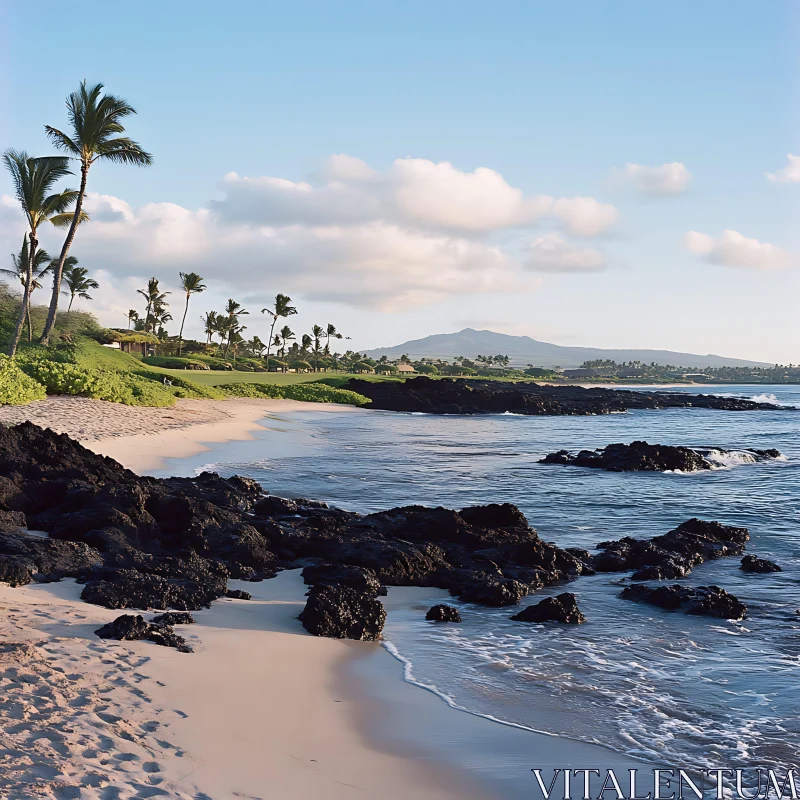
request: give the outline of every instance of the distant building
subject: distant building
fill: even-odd
[[[398,373],[403,374],[416,374],[416,369],[411,365],[402,363],[397,366]]]

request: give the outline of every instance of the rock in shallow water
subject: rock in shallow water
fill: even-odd
[[[737,597],[714,585],[708,586],[690,587],[678,585],[653,587],[642,584],[637,584],[625,588],[619,596],[624,599],[650,604],[666,610],[675,610],[683,608],[686,614],[701,615],[738,620],[744,618],[748,609]]]
[[[766,573],[781,572],[782,568],[775,562],[752,555],[747,555],[742,559],[740,569],[745,572],[756,573]]]
[[[228,589],[225,594],[226,598],[230,599],[251,600],[253,596],[248,592],[243,590],[235,589]]]
[[[565,592],[554,597],[546,598],[539,602],[524,609],[519,613],[510,618],[515,621],[538,623],[553,621],[568,624],[581,624],[587,620],[578,608],[575,594]]]
[[[460,623],[462,620],[460,613],[456,608],[444,604],[440,604],[432,607],[427,613],[425,618],[427,621],[442,622]]]
[[[600,469],[613,472],[634,471],[670,471],[691,472],[712,469],[729,457],[737,456],[742,463],[752,463],[778,458],[782,455],[776,450],[748,450],[732,451],[719,448],[696,448],[651,444],[645,441],[635,441],[629,444],[618,443],[594,450],[583,450],[575,454],[565,450],[549,454],[538,462],[544,464],[558,464]]]
[[[360,592],[346,586],[312,586],[305,608],[299,617],[305,629],[314,635],[332,638],[372,641],[380,638],[387,614],[380,601],[366,592]]]
[[[127,640],[148,640],[162,646],[173,647],[181,652],[192,653],[192,649],[186,642],[184,638],[175,634],[171,627],[167,625],[147,623],[141,615],[123,615],[95,631],[96,635],[104,639]]]
[[[599,543],[596,547],[603,552],[593,555],[590,563],[597,572],[614,572],[637,570],[632,577],[636,580],[659,579],[673,579],[683,577],[691,571],[692,567],[707,560],[742,554],[749,539],[749,531],[745,528],[724,525],[715,521],[706,521],[692,518],[666,534],[646,540],[641,540],[631,537]]]

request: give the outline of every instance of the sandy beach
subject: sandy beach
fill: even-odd
[[[250,439],[252,432],[264,428],[258,423],[270,414],[307,410],[330,413],[358,411],[353,407],[334,404],[309,403],[290,400],[235,398],[223,400],[202,400],[178,399],[174,407],[158,408],[131,406],[79,397],[57,396],[23,406],[0,406],[0,424],[13,425],[25,421],[66,434],[98,453],[111,457],[135,472],[142,473],[162,467],[166,458],[183,458],[208,450],[206,444]]]
[[[193,613],[198,624],[176,628],[196,650],[190,655],[147,642],[101,641],[93,631],[123,613],[80,602],[81,587],[71,580],[12,588],[0,583],[0,727],[9,737],[0,752],[0,797],[105,800],[164,796],[194,800],[261,799],[300,800],[373,797],[433,800],[483,800],[532,796],[531,765],[547,768],[593,762],[626,767],[632,762],[604,749],[504,725],[450,708],[438,696],[402,680],[404,666],[379,644],[317,638],[306,633],[296,617],[305,604],[303,581],[295,570],[259,583],[229,582],[253,594],[252,601],[219,599],[208,609]],[[0,408],[0,424],[29,420],[79,438],[89,448],[113,457],[138,472],[159,468],[165,459],[202,453],[210,443],[247,439],[269,415],[301,410],[366,413],[348,407],[269,400],[182,401],[172,409],[141,409],[77,398],[53,398],[24,408]],[[390,620],[395,609],[415,603],[415,615],[447,595],[438,589],[391,588],[385,602]]]

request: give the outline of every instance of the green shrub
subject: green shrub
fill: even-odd
[[[149,356],[142,359],[143,363],[153,366],[168,369],[207,370],[211,368],[207,364],[200,360],[174,356]]]
[[[45,387],[23,372],[13,360],[5,356],[0,356],[0,405],[23,405],[32,401],[46,399]]]
[[[237,383],[221,385],[215,388],[222,390],[226,395],[233,397],[288,399],[309,402],[347,404],[360,406],[369,402],[368,398],[353,391],[337,388],[320,383],[313,383],[309,382],[287,385],[244,383]]]

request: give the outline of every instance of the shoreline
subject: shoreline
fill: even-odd
[[[289,800],[344,799],[378,796],[398,800],[411,796],[426,800],[496,800],[495,796],[436,760],[393,747],[377,746],[365,735],[359,719],[370,712],[370,700],[343,678],[352,662],[381,649],[377,644],[317,638],[305,632],[295,617],[304,604],[304,586],[297,570],[254,585],[232,580],[231,587],[248,587],[254,600],[218,600],[211,608],[193,613],[197,624],[179,628],[196,651],[189,655],[148,642],[99,640],[93,630],[124,612],[86,604],[79,599],[81,587],[71,580],[13,588],[0,584],[0,685],[4,693],[0,721],[10,739],[3,754],[0,791],[15,797],[111,797],[139,798],[165,794],[183,800],[281,797]]]
[[[224,400],[196,399],[179,399],[173,407],[134,407],[94,399],[66,396],[57,396],[23,406],[0,406],[0,424],[12,425],[25,421],[68,435],[96,453],[110,457],[134,472],[142,473],[163,468],[167,459],[189,457],[212,449],[206,445],[253,439],[252,433],[267,427],[260,423],[271,415],[299,411],[318,411],[335,413],[360,411],[356,407],[329,403],[313,403],[280,399],[229,398]]]

